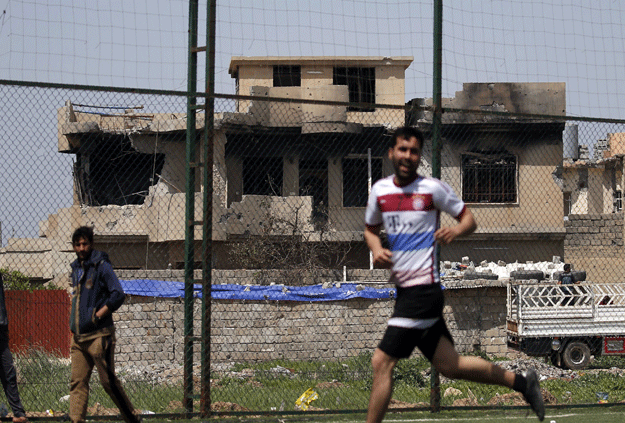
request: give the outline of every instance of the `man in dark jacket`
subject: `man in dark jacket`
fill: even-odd
[[[119,409],[122,417],[128,423],[135,423],[139,422],[134,409],[115,373],[114,366],[115,332],[112,315],[124,302],[125,294],[108,258],[108,254],[93,249],[93,229],[89,227],[80,227],[73,233],[72,243],[78,259],[71,263],[72,299],[70,318],[70,328],[73,334],[70,352],[71,360],[70,411],[69,415],[72,423],[85,423],[89,393],[89,380],[95,364],[102,386]]]
[[[5,303],[4,286],[3,287],[2,273],[0,273],[0,379],[8,402],[13,412],[13,423],[25,423],[28,421],[26,417],[24,408],[21,401],[18,389],[16,370],[14,366],[12,355],[9,348],[8,316]]]

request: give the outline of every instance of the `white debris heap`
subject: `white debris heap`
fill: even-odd
[[[503,261],[493,262],[483,261],[476,265],[467,257],[463,257],[461,262],[455,262],[447,261],[441,262],[439,267],[443,280],[448,279],[466,279],[466,275],[473,275],[472,279],[477,279],[481,276],[490,279],[497,279],[502,280],[514,278],[514,272],[542,272],[545,280],[557,280],[557,272],[563,272],[564,264],[559,256],[554,256],[552,261],[546,261],[538,262],[528,261],[524,263],[517,262],[511,263],[507,263]]]

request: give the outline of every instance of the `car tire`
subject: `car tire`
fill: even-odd
[[[497,280],[499,275],[492,273],[481,272],[471,271],[469,270],[464,272],[463,277],[464,280],[477,280],[481,279],[490,280]]]

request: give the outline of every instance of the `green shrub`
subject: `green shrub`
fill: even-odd
[[[423,358],[412,358],[410,359],[400,360],[394,370],[393,375],[393,380],[397,383],[403,383],[413,387],[420,388],[428,386],[429,382],[429,377],[426,378],[422,372],[430,367],[429,362]]]
[[[1,274],[5,290],[26,290],[30,291],[37,290],[42,290],[61,289],[52,283],[47,285],[41,284],[33,284],[27,276],[21,272],[16,270],[13,271],[7,268],[0,268],[0,274]]]

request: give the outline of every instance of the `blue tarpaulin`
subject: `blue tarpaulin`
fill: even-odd
[[[145,279],[138,279],[134,280],[119,280],[126,294],[141,296],[164,297],[173,298],[180,297],[184,297],[184,283],[182,282]],[[200,291],[201,285],[195,283],[194,288],[195,297]]]
[[[254,285],[216,284],[212,285],[211,298],[216,299],[243,300],[260,301],[264,300],[297,301],[337,301],[358,298],[381,299],[395,298],[397,291],[393,288],[377,288],[360,286],[355,283],[341,283],[340,286],[334,285],[328,288],[323,288],[321,284],[316,285],[295,287],[283,285],[262,286]],[[184,297],[184,282],[152,280],[148,279],[138,279],[136,280],[120,280],[125,293],[130,295],[160,297]],[[200,284],[194,284],[194,296],[199,298],[202,294]]]

